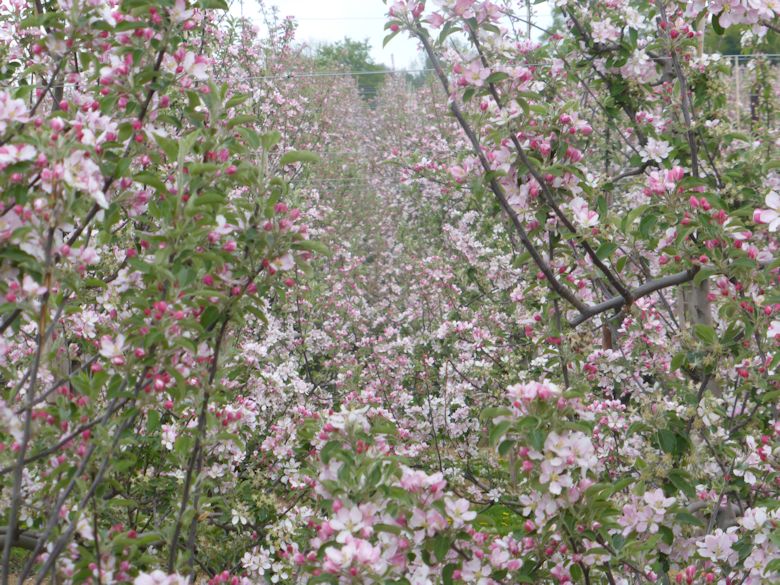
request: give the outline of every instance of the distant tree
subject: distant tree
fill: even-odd
[[[370,100],[375,97],[385,80],[385,76],[382,72],[388,69],[386,65],[375,63],[370,54],[371,46],[368,40],[358,41],[346,37],[341,41],[323,45],[316,49],[315,61],[319,67],[330,69],[343,69],[357,73],[354,75],[362,98]],[[377,71],[376,75],[367,72]]]
[[[722,35],[718,35],[711,27],[708,27],[705,33],[704,45],[706,53],[720,53],[726,55],[734,55],[754,53],[761,53],[775,55],[780,54],[780,35],[772,31],[768,31],[766,35],[761,42],[750,50],[743,49],[741,45],[741,37],[744,31],[748,29],[747,25],[729,27]]]

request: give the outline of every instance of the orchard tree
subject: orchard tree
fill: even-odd
[[[212,576],[209,545],[222,522],[232,525],[228,497],[237,483],[226,475],[241,468],[258,407],[233,370],[240,338],[263,329],[270,301],[295,283],[290,274],[320,246],[310,241],[299,210],[289,205],[285,174],[316,157],[291,147],[262,114],[266,96],[254,97],[242,76],[218,76],[212,56],[223,40],[242,36],[220,26],[227,6],[220,2],[176,2],[107,2],[13,3],[3,8],[0,21],[7,42],[3,55],[0,127],[2,147],[2,311],[0,430],[2,582],[41,582],[51,574],[71,582],[123,582],[156,579],[144,571],[192,572],[197,564]]]
[[[776,7],[764,2],[556,2],[554,31],[529,21],[529,3],[464,0],[389,3],[387,32],[417,38],[435,74],[410,86],[401,76],[386,76],[370,109],[361,98],[360,77],[304,75],[322,66],[295,42],[295,24],[262,5],[264,35],[216,3],[168,2],[13,4],[0,13],[9,43],[2,57],[2,260],[0,445],[2,582],[53,579],[70,583],[393,583],[415,585],[469,583],[766,585],[780,580],[778,361],[777,231],[780,215],[776,82],[771,66],[759,65],[749,79],[761,96],[761,115],[735,118],[728,66],[701,50],[701,33],[751,29],[745,50],[758,52],[766,29],[776,28]]]
[[[355,77],[362,96],[367,99],[374,100],[385,79],[383,72],[388,68],[384,65],[375,63],[370,54],[371,47],[368,40],[358,41],[346,37],[341,41],[322,45],[316,48],[314,59],[318,66],[328,71],[340,70],[358,73]]]

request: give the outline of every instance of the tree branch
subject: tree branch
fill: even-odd
[[[510,218],[524,246],[531,256],[533,260],[545,276],[550,287],[579,311],[583,312],[587,308],[574,294],[563,286],[555,277],[551,269],[530,240],[517,214],[508,203],[504,190],[494,177],[489,182],[491,189],[505,212]],[[479,159],[484,171],[488,173],[492,170],[476,136],[454,99],[450,99],[450,109],[468,138],[476,155]],[[449,83],[446,76],[425,32],[414,27],[413,32],[420,40],[425,50],[432,62],[437,75],[445,91],[450,95]]]
[[[693,280],[699,270],[697,266],[684,271],[647,282],[631,291],[632,298],[636,300],[666,288],[679,285]],[[624,297],[616,296],[607,301],[588,307],[578,316],[569,322],[570,327],[575,327],[595,316],[613,309],[620,309],[626,304]]]

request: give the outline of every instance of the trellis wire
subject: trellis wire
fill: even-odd
[[[239,79],[237,81],[287,80],[332,77],[344,77],[374,75],[393,75],[426,73],[435,72],[434,68],[420,68],[418,69],[392,69],[373,71],[366,70],[358,71],[295,72],[274,75],[256,76],[250,76]],[[754,54],[748,55],[718,54],[718,58],[723,61],[736,62],[760,58],[766,58],[772,61],[780,61],[780,54]],[[537,63],[521,63],[517,65],[528,67],[548,67],[553,60]],[[66,87],[78,85],[78,83],[55,83],[50,87]],[[654,57],[654,61],[668,60],[668,57]],[[43,87],[36,84],[34,87]]]

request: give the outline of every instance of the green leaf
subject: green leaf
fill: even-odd
[[[219,319],[220,313],[218,308],[212,305],[206,308],[206,309],[202,314],[200,320],[201,326],[206,330],[210,329],[216,322]]]
[[[237,126],[245,126],[250,125],[257,122],[257,116],[248,114],[244,114],[233,117],[228,123],[228,128],[233,128]]]
[[[720,23],[720,17],[722,14],[722,12],[717,14],[712,17],[712,26],[714,31],[718,36],[722,36],[725,32],[725,30]]]
[[[147,419],[147,431],[150,435],[156,432],[161,428],[160,417],[159,412],[155,410],[151,410],[148,414]]]
[[[661,429],[656,432],[659,445],[664,452],[670,454],[674,453],[677,443],[676,434],[668,429]]]
[[[491,84],[498,83],[510,77],[507,73],[498,71],[499,72],[494,72],[489,75],[486,80],[486,83]]]
[[[603,260],[607,258],[613,254],[618,248],[618,244],[611,242],[603,242],[596,251],[596,255],[599,259]]]
[[[208,192],[197,195],[196,197],[190,199],[193,205],[201,206],[212,205],[218,206],[224,204],[226,197],[226,195],[222,193],[212,192]]]
[[[110,499],[110,504],[112,507],[116,506],[137,508],[138,502],[133,500],[119,497],[114,497]]]
[[[524,417],[518,421],[517,426],[518,430],[526,432],[533,429],[539,428],[541,425],[540,419],[534,416],[528,416]]]
[[[263,149],[267,151],[277,144],[278,144],[281,139],[281,135],[278,131],[273,131],[268,133],[261,136],[260,141],[263,147]]]
[[[400,27],[399,29],[393,32],[392,32],[384,37],[382,47],[385,48],[390,41],[401,32],[401,31]]]
[[[641,205],[635,208],[631,211],[624,217],[623,228],[624,232],[628,227],[632,225],[635,220],[641,216],[644,216],[645,212],[649,209],[649,205]]]
[[[319,161],[319,157],[314,153],[307,151],[300,151],[294,150],[286,153],[281,157],[279,165],[284,166],[291,164],[302,162],[309,162],[314,163]]]
[[[178,157],[177,159],[180,165],[182,165],[186,157],[191,151],[199,136],[199,131],[195,130],[178,141]]]
[[[209,162],[203,163],[197,162],[199,163],[192,163],[188,165],[188,171],[191,176],[195,176],[207,173],[212,173],[216,171],[219,167],[216,163]]]
[[[547,434],[543,431],[539,429],[534,429],[529,435],[529,437],[531,444],[537,451],[541,451],[543,449]]]
[[[225,104],[225,109],[229,109],[237,106],[247,101],[251,96],[248,94],[236,94],[229,99]]]
[[[694,285],[698,286],[705,280],[716,273],[714,270],[708,269],[701,269],[695,274],[693,281]]]
[[[494,446],[506,433],[512,425],[512,421],[502,421],[490,429],[489,438],[489,443]]]
[[[758,398],[762,404],[772,404],[776,402],[780,397],[780,390],[764,393]]]
[[[764,570],[764,574],[767,575],[776,572],[780,571],[780,559],[774,559],[767,564]]]
[[[669,546],[673,545],[674,539],[674,534],[671,529],[667,526],[663,525],[659,527],[659,533],[661,534],[661,538],[664,543]]]
[[[326,245],[318,241],[308,240],[292,243],[292,248],[298,250],[303,250],[315,252],[328,256],[332,255],[332,253]]]
[[[456,23],[452,21],[448,21],[444,26],[442,30],[439,35],[437,43],[441,44],[447,37],[456,32],[460,32],[462,29],[456,25]]]
[[[678,352],[671,360],[670,368],[670,372],[676,372],[680,367],[686,363],[686,356],[685,352]]]
[[[629,427],[626,432],[626,437],[630,437],[635,433],[649,430],[649,427],[645,424],[639,421],[632,423]]]
[[[130,454],[125,454],[125,457],[117,461],[115,460],[111,463],[114,470],[120,473],[127,470],[131,468],[135,465],[137,461],[136,457]]]
[[[245,127],[240,127],[235,131],[241,136],[251,149],[258,149],[261,145],[261,138],[255,130],[251,128]]]
[[[172,139],[157,134],[153,134],[154,138],[157,143],[166,155],[169,161],[173,161],[177,160],[178,154],[178,142]]]
[[[498,451],[499,455],[503,457],[507,455],[515,444],[515,441],[511,440],[507,440],[499,443]]]
[[[334,584],[338,583],[338,576],[332,574],[324,573],[317,576],[310,578],[307,583],[311,585],[322,583],[329,583]]]
[[[636,482],[636,478],[628,476],[610,485],[608,492],[611,495],[617,493],[621,491],[626,487]]]
[[[718,338],[716,333],[712,326],[701,323],[695,325],[694,330],[696,336],[702,341],[710,345],[716,344]]]
[[[455,564],[450,563],[445,566],[442,573],[443,585],[454,585],[453,575],[457,567]]]
[[[320,457],[323,463],[327,465],[332,458],[341,450],[341,444],[337,441],[330,441],[320,450]]]
[[[692,514],[686,511],[677,512],[675,516],[680,523],[690,525],[702,527],[704,526],[704,523],[698,518]]]
[[[597,208],[599,213],[602,218],[605,218],[608,214],[608,208],[607,201],[605,197],[600,195],[597,200]]]
[[[199,4],[201,8],[206,9],[211,9],[222,10],[226,11],[230,9],[226,1],[227,0],[199,0]]]
[[[684,472],[678,469],[674,469],[669,474],[669,479],[676,488],[690,498],[696,498],[696,490],[688,481]]]
[[[512,412],[510,408],[504,407],[490,407],[483,409],[480,415],[480,419],[484,422],[489,422],[493,420],[498,417],[511,416]]]
[[[433,551],[438,561],[441,562],[445,559],[448,552],[451,544],[450,539],[446,534],[440,534],[433,540]]]
[[[649,238],[651,230],[654,228],[658,220],[657,216],[653,214],[646,214],[648,215],[643,215],[640,221],[639,231],[641,235],[645,238]]]
[[[155,188],[159,193],[164,194],[169,191],[158,175],[145,171],[135,175],[134,179],[141,183]]]

